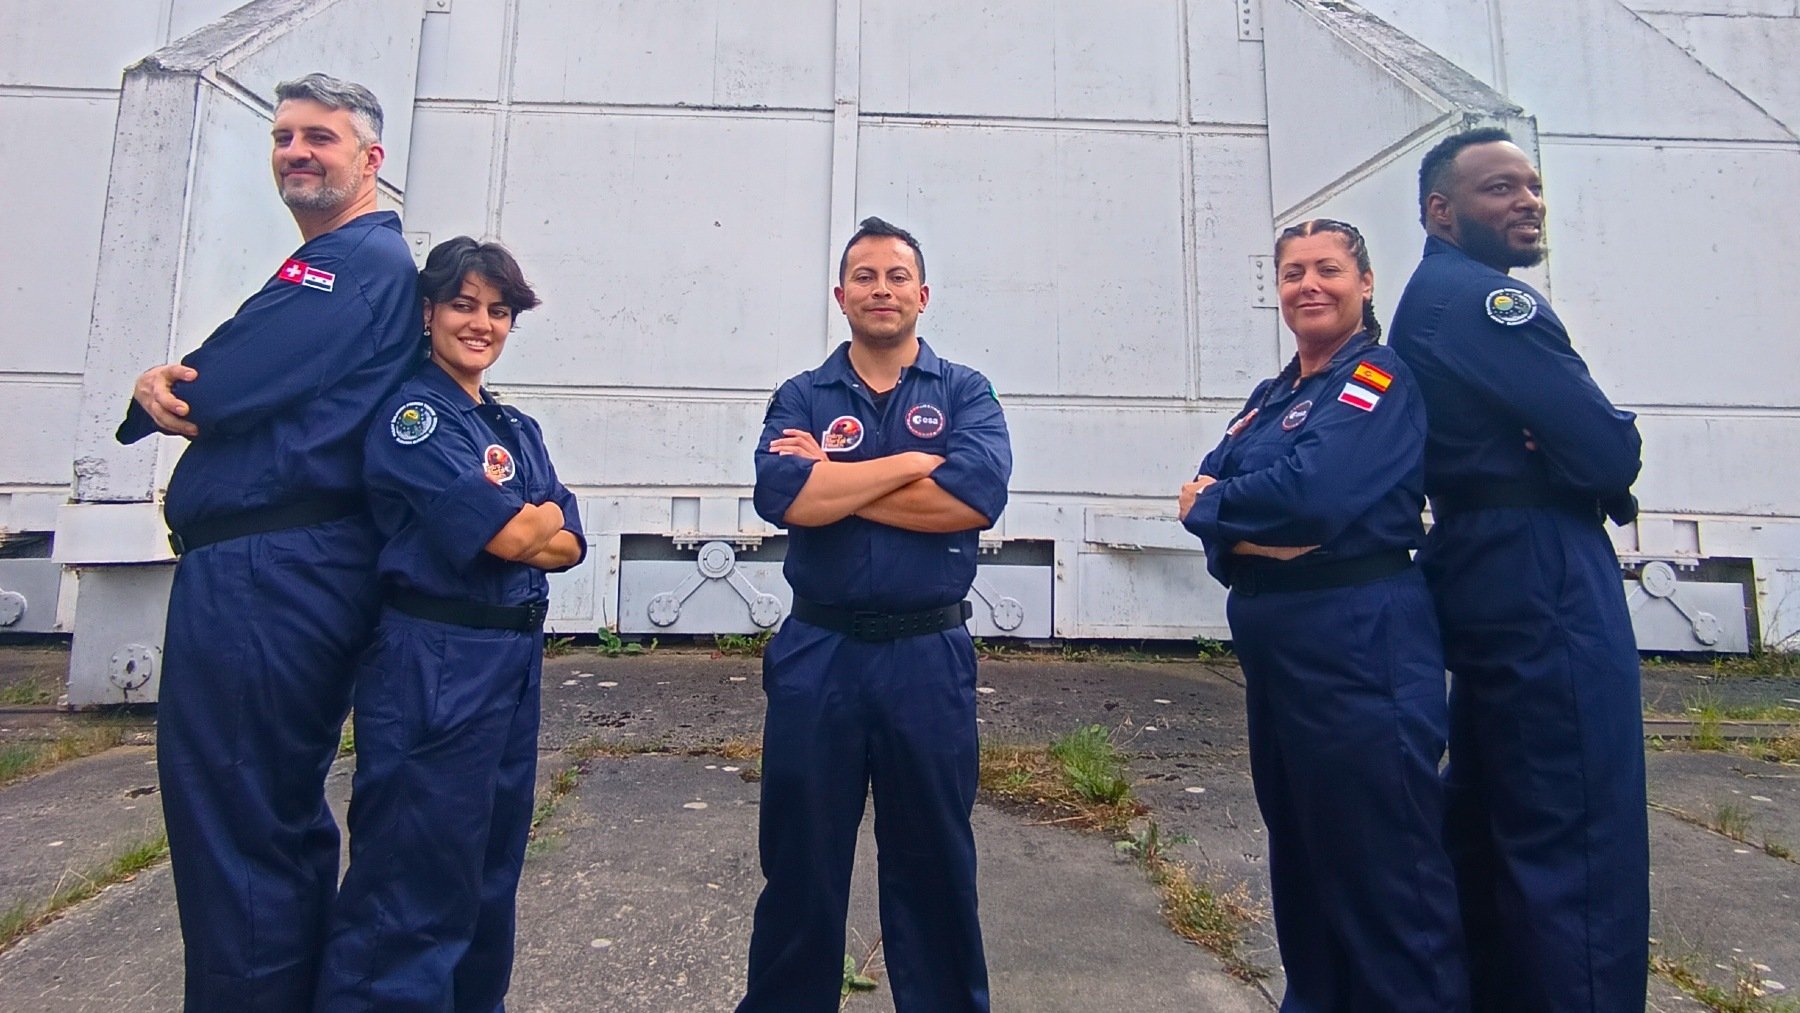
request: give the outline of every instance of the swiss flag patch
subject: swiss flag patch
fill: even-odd
[[[300,260],[289,258],[275,276],[282,281],[326,292],[332,292],[335,282],[335,275],[316,268]]]

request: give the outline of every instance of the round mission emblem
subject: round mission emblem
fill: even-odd
[[[414,445],[422,442],[431,435],[437,423],[437,415],[432,407],[421,401],[410,401],[399,407],[390,422],[390,431],[396,442],[402,445]]]
[[[1517,288],[1503,288],[1491,292],[1486,301],[1486,310],[1491,319],[1506,326],[1516,326],[1527,322],[1535,316],[1538,307],[1536,300],[1529,294]]]
[[[1294,405],[1281,421],[1281,428],[1285,431],[1290,431],[1299,427],[1307,418],[1313,405],[1313,401],[1309,399]]]
[[[921,404],[908,409],[906,416],[906,425],[909,432],[916,437],[923,439],[930,439],[941,435],[945,427],[945,417],[943,412],[935,406],[928,404]]]

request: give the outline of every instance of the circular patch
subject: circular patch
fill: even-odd
[[[490,444],[485,448],[483,465],[486,477],[497,485],[510,480],[516,475],[516,467],[512,455],[506,448],[497,444]]]
[[[945,426],[945,415],[938,407],[928,404],[921,404],[908,409],[906,416],[906,425],[909,432],[916,437],[923,439],[935,438],[943,433]]]
[[[1535,316],[1538,308],[1536,299],[1522,290],[1514,288],[1503,288],[1491,292],[1486,300],[1486,313],[1495,321],[1507,326],[1516,326],[1526,323]]]
[[[849,415],[838,416],[831,422],[819,441],[822,449],[827,452],[843,452],[856,449],[864,439],[864,426],[856,417]]]
[[[1281,421],[1281,428],[1285,431],[1290,431],[1297,428],[1304,423],[1314,402],[1310,399],[1294,405]]]
[[[390,431],[396,442],[402,445],[413,445],[425,441],[434,430],[437,423],[437,414],[431,406],[421,401],[410,401],[399,407],[390,422]]]

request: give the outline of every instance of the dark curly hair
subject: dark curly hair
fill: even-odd
[[[878,217],[870,216],[861,221],[857,230],[847,242],[840,258],[839,273],[839,283],[842,284],[847,270],[849,251],[861,240],[873,237],[891,237],[900,239],[910,247],[914,254],[920,283],[924,283],[926,278],[925,261],[919,242],[911,233]]]
[[[447,302],[459,295],[464,279],[471,275],[479,277],[498,290],[502,303],[509,307],[515,316],[540,305],[540,299],[525,279],[518,263],[511,253],[498,243],[478,241],[468,236],[458,236],[437,245],[428,254],[424,268],[419,273],[418,284],[421,297],[431,303]]]

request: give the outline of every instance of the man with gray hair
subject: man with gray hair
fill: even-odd
[[[181,362],[155,366],[140,376],[117,439],[128,444],[159,432],[188,440],[168,487],[163,509],[178,562],[169,606],[158,720],[158,765],[186,956],[186,1011],[305,1011],[311,1008],[326,927],[337,884],[338,828],[324,800],[323,784],[348,710],[355,661],[369,638],[380,602],[375,563],[380,540],[368,514],[361,482],[362,443],[373,412],[424,355],[415,269],[396,214],[377,209],[376,182],[384,157],[380,103],[361,86],[316,73],[277,86],[271,161],[278,193],[294,217],[304,242],[233,315]]]

